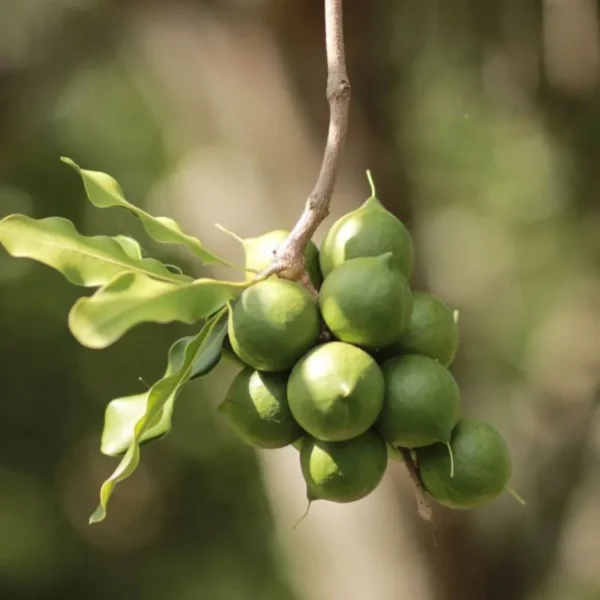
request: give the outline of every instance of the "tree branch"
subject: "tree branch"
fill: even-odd
[[[431,529],[434,542],[437,546],[437,536],[431,507],[426,497],[424,488],[419,475],[417,467],[408,448],[397,447],[402,456],[405,466],[414,485],[419,515],[423,520],[429,523]]]
[[[329,214],[329,209],[339,170],[348,127],[351,88],[346,66],[343,30],[343,19],[342,0],[325,0],[325,24],[326,54],[328,74],[326,94],[330,109],[330,119],[325,149],[320,171],[314,187],[306,202],[303,212],[287,238],[280,246],[275,254],[271,265],[256,277],[255,281],[261,281],[276,273],[281,278],[301,282],[316,298],[318,294],[311,281],[306,270],[304,255],[305,248],[319,226]],[[437,545],[437,538],[430,505],[427,500],[417,468],[408,449],[398,448],[402,455],[407,469],[415,488],[419,516],[430,524],[434,541]],[[324,326],[321,341],[330,340],[328,332]]]
[[[325,32],[328,75],[326,95],[330,106],[330,119],[327,140],[320,172],[315,185],[306,202],[304,210],[288,237],[279,248],[273,264],[269,269],[269,273],[277,273],[283,278],[302,282],[316,295],[305,270],[304,251],[307,244],[319,226],[329,214],[329,209],[340,166],[341,158],[347,132],[351,89],[346,67],[343,31],[342,0],[325,0]]]

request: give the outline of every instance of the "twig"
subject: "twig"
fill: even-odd
[[[310,281],[306,275],[304,252],[307,244],[319,226],[329,214],[329,209],[340,166],[341,158],[347,131],[351,90],[346,68],[342,12],[342,0],[325,0],[325,29],[328,76],[326,93],[330,108],[330,119],[327,140],[320,172],[315,185],[306,202],[304,210],[288,237],[279,248],[272,269],[283,278],[306,283]],[[312,285],[308,288],[312,293],[317,294]]]
[[[431,530],[434,542],[437,546],[437,536],[431,507],[425,495],[425,491],[419,475],[417,467],[413,459],[409,449],[398,447],[398,451],[400,452],[409,475],[414,485],[418,509],[419,516],[430,525]]]

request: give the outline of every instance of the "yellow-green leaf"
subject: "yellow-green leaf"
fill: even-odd
[[[138,444],[131,444],[114,472],[103,484],[100,491],[100,503],[94,512],[90,517],[89,522],[91,524],[102,521],[106,516],[106,507],[117,483],[129,477],[135,470],[139,464],[140,452],[140,448]]]
[[[197,238],[183,232],[180,226],[172,219],[165,217],[155,217],[127,201],[121,187],[116,180],[106,173],[82,169],[71,158],[63,157],[60,159],[77,171],[82,178],[88,198],[97,208],[121,207],[130,211],[140,219],[148,235],[156,241],[168,244],[181,244],[185,246],[206,264],[220,264],[232,266],[228,261],[219,257],[207,250]]]
[[[104,428],[101,440],[101,453],[110,456],[118,456],[125,452],[132,442],[134,434],[135,425],[146,411],[148,392],[113,399],[108,405],[105,412]],[[170,431],[173,406],[173,397],[164,406],[156,423],[147,429],[140,439],[140,443],[156,439],[165,435]]]
[[[101,442],[101,453],[111,456],[119,456],[125,452],[134,439],[135,425],[146,411],[149,391],[115,399],[107,405]],[[165,435],[170,429],[174,400],[173,396],[165,404],[155,423],[148,427],[139,440],[139,444]],[[169,376],[181,368],[184,357],[185,349],[194,336],[188,336],[178,340],[171,345],[168,355],[167,365],[163,378]]]
[[[84,236],[79,233],[71,221],[58,217],[53,217],[37,220],[24,215],[16,214],[7,217],[0,221],[0,243],[11,256],[33,259],[57,270],[63,274],[67,280],[76,285],[91,287],[104,285],[123,273],[133,273],[142,275],[174,285],[192,281],[190,277],[173,273],[160,262],[149,258],[142,259],[138,253],[139,246],[135,248],[135,240],[121,236],[114,238],[106,236]]]
[[[131,258],[139,260],[143,258],[142,249],[139,243],[133,238],[128,236],[122,235],[117,235],[112,238],[116,240],[127,255]]]
[[[221,323],[227,319],[227,309],[225,308],[209,319],[200,332],[187,343],[181,364],[173,373],[156,382],[148,392],[145,411],[135,425],[133,439],[115,471],[103,484],[100,491],[100,503],[90,518],[90,524],[102,521],[106,516],[107,505],[117,483],[132,474],[139,463],[140,453],[139,444],[146,432],[157,423],[161,413],[168,402],[173,402],[181,390],[183,386],[191,377],[194,364],[201,356],[210,339],[211,332]]]
[[[101,452],[110,456],[119,456],[125,452],[133,440],[135,425],[146,410],[149,391],[112,400],[106,407],[103,433],[101,443]],[[190,374],[190,380],[204,376],[213,370],[218,363],[221,355],[224,339],[227,333],[227,318],[221,318],[207,336],[201,350],[194,360]],[[173,396],[165,404],[156,421],[141,435],[140,444],[163,437],[170,431],[174,400]],[[193,341],[195,336],[186,336],[174,342],[169,350],[167,368],[163,377],[167,377],[180,369],[183,363],[187,346]]]
[[[191,324],[217,311],[229,301],[240,294],[246,284],[208,279],[199,279],[183,284],[176,284],[160,281],[141,275],[126,273],[98,290],[93,296],[80,298],[73,307],[69,315],[69,326],[73,335],[81,344],[90,348],[104,348],[115,342],[131,328],[145,322],[166,323],[176,321]]]

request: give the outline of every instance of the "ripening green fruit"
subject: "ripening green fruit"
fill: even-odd
[[[389,359],[382,366],[385,384],[385,394],[383,408],[377,421],[376,428],[387,442],[396,446],[415,448],[429,445],[437,442],[448,443],[453,429],[459,419],[460,405],[459,388],[452,374],[438,362],[428,357],[417,355],[404,355]]]
[[[286,446],[301,438],[304,433],[292,417],[286,397],[287,375],[280,373],[268,373],[255,370],[247,366],[234,378],[224,400],[219,407],[220,412],[226,417],[233,431],[245,442],[253,446],[264,449],[279,448]]]
[[[245,254],[245,267],[252,270],[246,271],[246,280],[250,280],[254,278],[256,274],[254,271],[259,272],[267,268],[273,260],[275,252],[284,240],[286,239],[290,232],[286,230],[281,229],[272,231],[256,237],[243,239],[235,237],[243,246]],[[304,255],[306,262],[306,268],[313,285],[318,289],[322,282],[323,278],[321,274],[319,263],[319,252],[316,245],[309,239]]]
[[[323,318],[332,333],[342,341],[367,348],[375,348],[384,347],[398,341],[408,326],[412,309],[412,294],[406,279],[398,269],[393,266],[391,252],[380,256],[357,258],[347,261],[329,274],[323,283],[319,297],[319,302]]]
[[[417,450],[417,460],[421,479],[426,490],[438,503],[451,508],[460,509],[469,509],[483,506],[506,490],[512,473],[512,463],[508,448],[503,438],[493,426],[485,422],[473,419],[462,419],[453,431],[450,443],[454,460],[454,475],[450,477],[449,453],[443,444],[437,444]]]
[[[370,494],[380,483],[386,470],[388,458],[385,442],[374,432],[369,430],[360,436],[341,442],[327,442],[308,437],[303,438],[300,453],[301,468],[307,487],[308,500],[321,499],[341,503],[353,502]]]
[[[372,196],[364,202],[362,206],[346,214],[336,221],[328,231],[321,245],[319,254],[321,271],[325,278],[336,268],[351,259],[368,256],[375,257],[391,251],[393,265],[399,268],[408,280],[411,276],[414,264],[414,245],[410,234],[402,222],[382,205],[378,199],[372,185]]]
[[[444,366],[448,366],[452,363],[458,347],[458,328],[453,315],[453,311],[438,297],[430,293],[414,291],[413,296],[413,308],[411,318],[408,327],[399,341],[392,346],[390,350],[399,354],[422,354],[437,360]]]
[[[290,409],[295,419],[304,430],[316,438],[327,441],[344,441],[361,434],[373,425],[383,405],[384,382],[381,370],[371,356],[359,348],[342,342],[331,342],[318,346],[309,352],[296,363],[289,377],[287,391]]]
[[[234,366],[244,368],[246,365],[237,355],[233,349],[227,335],[223,342],[222,352],[222,356]]]
[[[245,290],[231,308],[229,318],[228,328],[229,340],[234,351],[246,364],[263,371],[288,371],[302,355],[317,343],[320,332],[319,314],[315,300],[305,288],[294,282],[272,278],[253,285]]]

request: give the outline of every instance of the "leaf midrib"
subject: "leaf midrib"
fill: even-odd
[[[44,245],[64,250],[70,250],[78,254],[114,265],[118,266],[127,267],[128,270],[169,283],[182,285],[187,283],[175,278],[171,278],[165,275],[161,275],[152,271],[139,268],[125,262],[103,257],[94,253],[82,251],[80,248],[66,245],[65,246],[45,240],[38,245]],[[147,259],[139,259],[142,261]]]
[[[92,195],[91,190],[87,190],[86,177],[90,177],[90,171],[76,167],[84,181],[84,186],[88,193],[88,197],[94,206],[98,208],[121,208],[133,212],[139,219],[148,221],[150,226],[158,225],[171,239],[167,242],[166,240],[156,240],[162,243],[172,243],[172,235],[175,234],[185,245],[192,244],[198,254],[204,254],[207,252],[201,242],[195,237],[184,232],[177,228],[170,227],[160,220],[168,217],[160,216],[155,217],[141,208],[129,202],[125,197],[121,189],[116,196],[112,191],[106,192],[111,200],[110,204],[99,202],[92,200]],[[101,192],[106,191],[98,183],[94,181],[95,185],[100,188]],[[177,227],[177,223],[173,220],[173,225]]]
[[[196,351],[184,367],[180,368],[178,372],[169,377],[174,380],[165,399],[157,410],[148,409],[151,399],[152,388],[149,392],[147,404],[145,413],[134,427],[134,433],[132,441],[122,458],[117,468],[108,479],[103,482],[100,491],[100,503],[90,518],[90,523],[102,521],[106,517],[108,502],[117,484],[132,475],[139,463],[140,457],[140,445],[143,435],[148,429],[148,425],[152,419],[148,416],[150,412],[154,413],[162,410],[171,397],[177,393],[184,382],[188,380],[189,372],[192,368],[194,360],[204,341],[212,331],[223,314],[222,310],[219,316],[214,316],[214,321],[206,332]],[[126,458],[131,451],[130,460],[126,462]],[[138,431],[140,420],[142,424]],[[198,335],[202,335],[203,329]],[[161,381],[169,379],[165,377]],[[186,364],[184,355],[184,365]]]
[[[169,377],[177,379],[175,383],[162,405],[156,412],[162,410],[171,397],[177,392],[184,382],[189,381],[189,376],[192,370],[195,359],[204,342],[210,335],[224,314],[221,308],[221,312],[213,317],[213,321],[209,326],[194,355],[185,367],[185,355],[184,358],[184,364],[177,372]],[[147,419],[142,425],[138,436],[134,428],[134,438],[132,443],[136,443],[139,449],[139,442],[144,433],[148,430],[148,424],[152,421],[148,416],[151,411],[148,408],[150,401],[152,390],[149,390],[148,398],[147,409],[141,419]],[[201,330],[198,335],[202,334]]]

